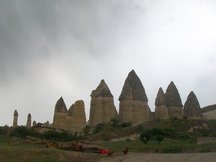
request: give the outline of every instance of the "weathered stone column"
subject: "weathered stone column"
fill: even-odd
[[[69,108],[67,116],[67,130],[73,133],[79,133],[83,131],[86,125],[86,121],[85,108],[84,102],[83,100],[79,100],[74,103],[76,104],[74,104]]]
[[[169,109],[165,106],[164,97],[164,93],[162,88],[160,87],[158,91],[157,96],[155,102],[155,107],[156,105],[155,110],[155,118],[158,119],[163,119],[161,120],[169,119],[168,110]]]
[[[183,117],[183,113],[182,108],[183,107],[181,99],[178,91],[173,81],[172,80],[170,84],[169,84],[165,94],[164,100],[165,104],[166,107],[167,105],[168,109],[169,118],[181,118]]]
[[[18,126],[17,122],[18,124],[18,113],[16,109],[14,112],[13,125],[13,127],[17,127]]]
[[[150,110],[148,104],[148,100],[146,95],[145,90],[139,78],[136,74],[134,70],[132,70],[128,75],[123,86],[121,94],[119,98],[120,103],[119,118],[121,122],[131,122],[132,124],[141,123],[145,121],[149,121],[150,117]]]
[[[114,103],[113,96],[107,85],[104,80],[101,80],[100,84],[99,85],[96,89],[92,91],[91,96],[90,115],[89,122],[91,127],[93,127],[97,125],[97,124],[106,123],[107,123],[112,119],[117,117],[117,112]]]
[[[26,127],[29,128],[31,127],[31,114],[29,113],[27,117],[27,122]]]
[[[184,116],[190,118],[201,118],[202,116],[201,108],[198,100],[196,96],[192,90],[188,96],[183,108]]]
[[[66,121],[67,115],[67,109],[64,101],[62,97],[57,101],[57,102],[55,106],[54,116],[53,121],[53,126],[54,128],[67,129],[67,125]]]

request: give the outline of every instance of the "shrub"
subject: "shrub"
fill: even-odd
[[[33,136],[37,133],[32,129],[29,129],[23,126],[18,126],[20,127],[16,127],[11,130],[10,135],[11,136],[19,137],[22,138],[26,138],[28,136]]]

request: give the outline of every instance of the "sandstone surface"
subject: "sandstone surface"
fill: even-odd
[[[91,96],[90,114],[89,121],[90,126],[93,127],[101,123],[108,123],[111,119],[116,118],[117,118],[117,112],[114,103],[113,96],[107,85],[104,80],[101,80],[100,84],[99,85],[96,89],[92,91]]]
[[[31,114],[29,113],[27,117],[27,122],[26,127],[29,128],[31,127]]]
[[[86,125],[86,121],[85,108],[84,102],[83,100],[79,100],[74,103],[76,104],[74,104],[69,108],[67,116],[67,130],[74,133],[76,132],[79,133],[77,132],[82,132]]]
[[[168,87],[164,96],[164,102],[166,107],[167,105],[168,109],[169,118],[182,118],[183,116],[182,107],[183,107],[181,99],[178,91],[173,81],[172,80]]]
[[[158,91],[157,96],[155,102],[155,107],[156,105],[155,110],[155,118],[158,119],[163,119],[161,120],[169,119],[168,109],[166,105],[165,107],[164,94],[165,96],[163,89],[160,87]]]
[[[67,109],[64,101],[62,97],[57,101],[57,102],[55,106],[55,109],[53,121],[53,127],[56,128],[63,129],[67,129],[67,125],[66,121],[67,115]]]
[[[18,113],[16,109],[14,112],[13,123],[13,127],[17,127],[18,126],[17,122],[18,124]]]
[[[148,104],[148,99],[146,95],[145,90],[141,82],[141,81],[133,69],[128,75],[123,86],[121,94],[119,98],[120,104],[119,114],[119,118],[121,122],[131,122],[132,124],[141,123],[144,121],[148,121],[150,117],[150,110]]]
[[[202,114],[200,105],[196,96],[193,91],[191,91],[187,98],[186,102],[185,102],[183,110],[184,112],[184,116],[192,118],[197,117],[202,117]]]

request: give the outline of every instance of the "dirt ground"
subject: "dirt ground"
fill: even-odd
[[[119,155],[111,157],[104,158],[99,161],[100,162],[216,162],[216,152],[213,152],[209,153],[193,153],[175,154],[163,154],[157,153],[159,154],[153,153],[130,153],[126,155]]]

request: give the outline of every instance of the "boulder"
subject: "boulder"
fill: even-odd
[[[148,121],[150,117],[150,110],[148,104],[148,99],[146,95],[145,90],[139,78],[133,69],[128,75],[123,86],[121,94],[119,98],[120,103],[119,116],[119,120],[122,122],[130,122],[133,124],[141,123],[144,121]]]
[[[182,107],[183,107],[181,99],[178,91],[173,81],[172,80],[168,87],[164,96],[164,103],[166,107],[167,105],[168,110],[169,118],[182,118],[183,116]]]
[[[203,117],[202,116],[202,114],[200,105],[196,96],[193,91],[191,91],[187,98],[186,102],[185,102],[183,110],[184,114],[184,116],[191,118]]]
[[[82,132],[86,125],[86,121],[85,108],[84,102],[83,100],[79,100],[74,103],[76,104],[74,104],[69,108],[67,116],[67,130],[74,133],[76,132],[78,133]]]
[[[99,85],[96,89],[97,90],[93,90],[91,94],[91,99],[90,112],[89,123],[91,127],[95,127],[97,124],[106,123],[107,123],[112,119],[117,117],[117,112],[114,103],[113,96],[107,85],[104,80],[101,80],[100,84]]]
[[[165,119],[169,119],[168,109],[166,105],[165,107],[164,97],[164,93],[162,88],[160,87],[158,91],[157,96],[155,102],[155,107],[156,105],[155,110],[155,118],[158,119],[163,119],[161,120]]]

